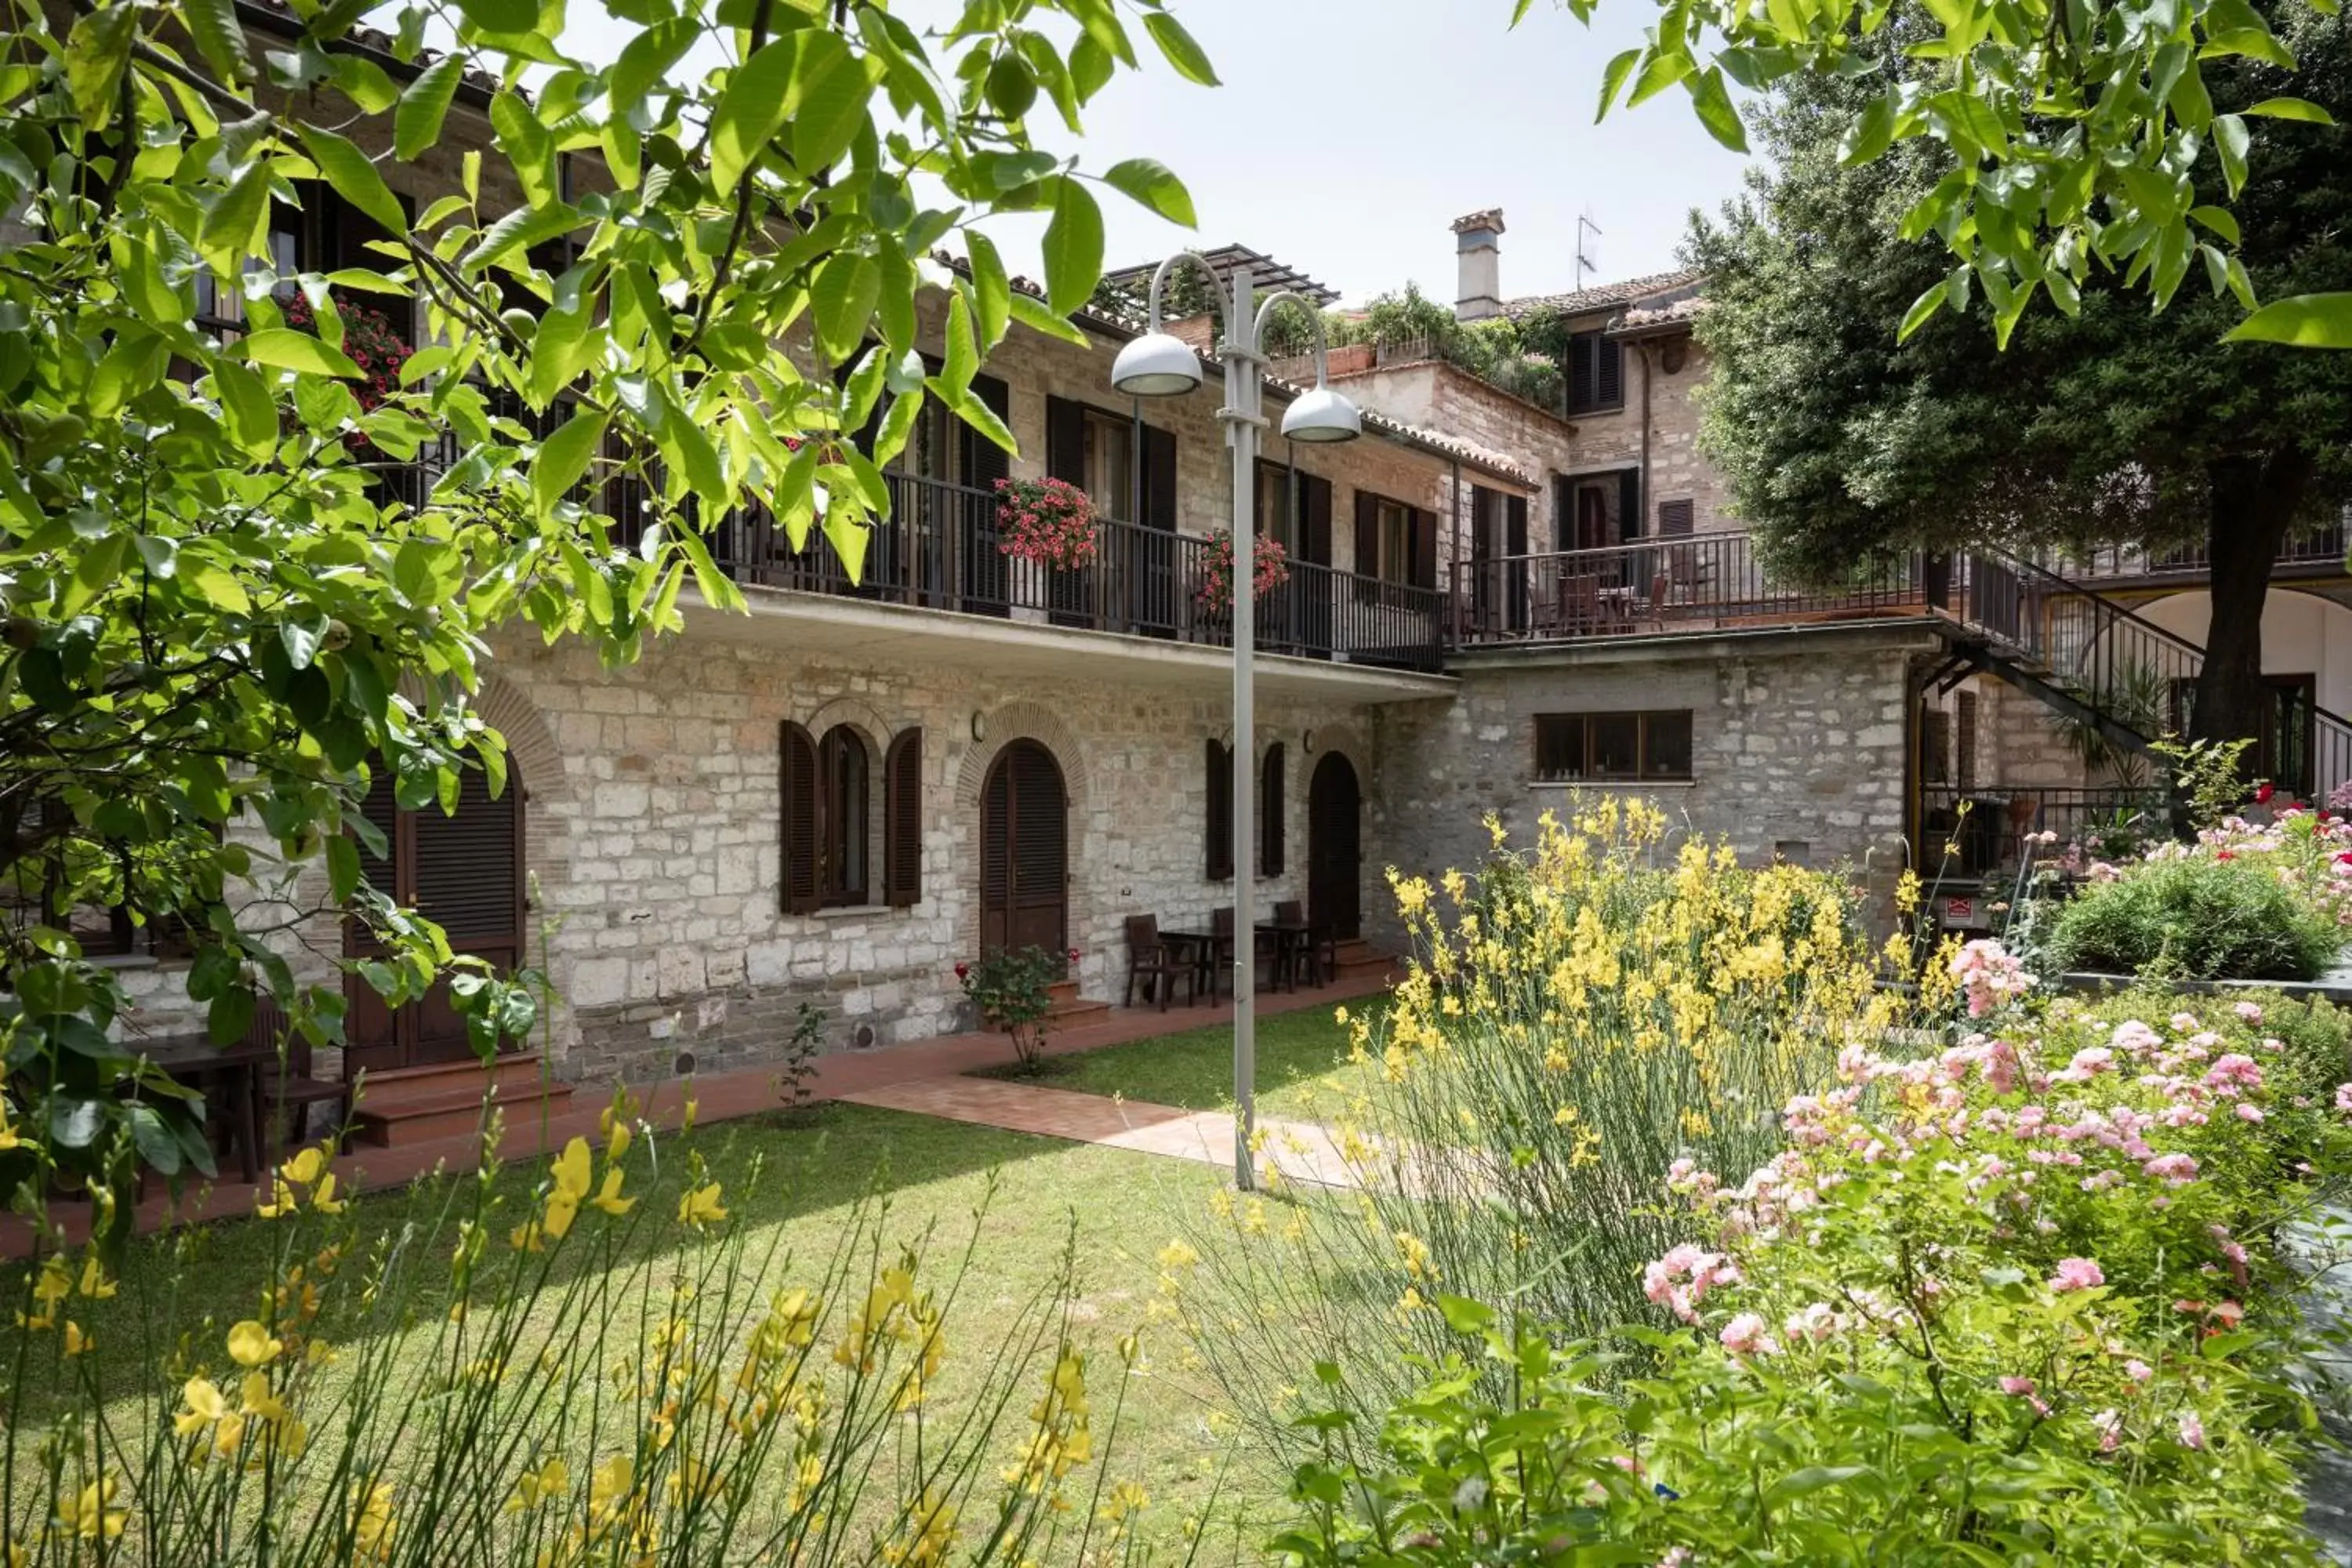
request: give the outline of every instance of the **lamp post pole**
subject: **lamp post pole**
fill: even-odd
[[[1314,330],[1316,388],[1293,399],[1283,419],[1283,435],[1292,440],[1330,444],[1358,437],[1362,425],[1360,411],[1328,385],[1328,356],[1320,316],[1310,300],[1279,289],[1261,303],[1255,298],[1250,264],[1237,258],[1226,280],[1197,253],[1182,252],[1165,259],[1153,273],[1149,292],[1150,330],[1122,348],[1112,371],[1113,386],[1138,397],[1179,395],[1197,389],[1204,379],[1197,353],[1162,328],[1161,309],[1165,281],[1174,266],[1188,261],[1207,279],[1224,321],[1224,401],[1215,416],[1225,426],[1233,463],[1231,606],[1234,652],[1231,840],[1234,860],[1235,1183],[1242,1191],[1255,1190],[1255,1120],[1256,858],[1255,721],[1255,475],[1263,429],[1264,358],[1261,346],[1273,307],[1288,300],[1305,309]]]
[[[1262,371],[1250,270],[1245,262],[1233,268],[1224,353],[1225,405],[1218,410],[1233,452],[1232,611],[1234,656],[1231,812],[1234,881],[1234,1063],[1236,1102],[1234,1170],[1237,1189],[1254,1192],[1255,981],[1255,489],[1261,417]]]

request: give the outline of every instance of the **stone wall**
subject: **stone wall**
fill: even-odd
[[[1708,357],[1705,350],[1687,335],[1625,342],[1624,404],[1622,409],[1575,416],[1576,440],[1569,471],[1594,471],[1638,464],[1643,459],[1643,399],[1647,391],[1650,470],[1644,534],[1655,534],[1659,503],[1679,500],[1692,500],[1696,532],[1735,531],[1742,526],[1729,510],[1729,494],[1720,474],[1697,449],[1700,410],[1694,397],[1705,382]]]
[[[1214,681],[1185,690],[1120,680],[1115,660],[1071,658],[1072,674],[1054,679],[990,675],[980,659],[829,660],[814,648],[781,649],[693,637],[657,646],[638,667],[607,673],[586,648],[506,649],[501,676],[549,720],[561,754],[561,778],[533,788],[530,809],[547,835],[537,875],[551,980],[564,998],[555,1045],[564,1076],[598,1080],[737,1067],[774,1058],[805,1000],[826,1009],[826,1048],[897,1043],[969,1026],[951,965],[978,952],[979,795],[990,761],[1013,739],[1038,740],[1060,763],[1070,801],[1070,934],[1085,994],[1116,998],[1126,974],[1122,917],[1149,911],[1171,926],[1204,924],[1234,886],[1205,879],[1206,740],[1228,733],[1228,699]],[[922,901],[910,910],[871,907],[789,917],[781,911],[777,731],[788,718],[818,733],[838,722],[855,726],[875,758],[899,730],[922,726],[927,816]],[[1260,745],[1286,744],[1286,869],[1257,883],[1262,900],[1304,896],[1308,731],[1323,751],[1370,727],[1356,710],[1262,699]],[[1352,756],[1371,795],[1373,758]]]
[[[1905,707],[1908,671],[1934,645],[1927,632],[1872,627],[1691,640],[1678,646],[1517,653],[1460,661],[1461,690],[1453,704],[1381,709],[1375,742],[1381,758],[1382,843],[1391,862],[1407,870],[1475,867],[1487,852],[1481,819],[1492,812],[1522,844],[1531,838],[1540,813],[1570,805],[1571,788],[1534,782],[1536,713],[1691,710],[1694,774],[1688,783],[1584,786],[1646,795],[1690,831],[1727,839],[1747,861],[1780,852],[1819,867],[1846,862],[1869,871],[1882,898],[1902,863],[1908,734]],[[1381,896],[1374,934],[1396,941],[1393,911]]]
[[[1506,392],[1454,365],[1433,359],[1332,376],[1346,395],[1403,422],[1444,432],[1507,457],[1538,481],[1533,489],[1524,491],[1481,474],[1465,471],[1464,481],[1528,495],[1529,501],[1529,550],[1538,553],[1553,549],[1559,535],[1554,490],[1547,477],[1574,466],[1575,427],[1554,413]],[[1451,499],[1444,510],[1450,522]]]

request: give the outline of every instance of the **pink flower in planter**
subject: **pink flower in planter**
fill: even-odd
[[[2060,1260],[2048,1284],[2052,1289],[2060,1293],[2099,1287],[2105,1284],[2104,1273],[2095,1260],[2083,1258],[2066,1258]]]

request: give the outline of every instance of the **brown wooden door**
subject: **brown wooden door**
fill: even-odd
[[[1355,769],[1342,754],[1328,752],[1318,762],[1311,778],[1308,806],[1308,914],[1311,921],[1327,927],[1337,940],[1359,937],[1361,924],[1360,850],[1360,794]]]
[[[1034,945],[1053,955],[1062,954],[1067,948],[1067,806],[1062,774],[1051,754],[1034,741],[1013,741],[995,759],[982,790],[982,951],[1023,949]]]
[[[453,952],[482,959],[503,973],[521,964],[525,920],[520,789],[514,782],[494,800],[478,768],[464,773],[457,812],[398,810],[393,799],[389,770],[379,766],[363,814],[383,833],[392,854],[385,861],[362,854],[372,885],[442,924]],[[356,974],[347,981],[347,1072],[362,1068],[373,1072],[465,1059],[473,1054],[462,1018],[442,985],[420,1002],[392,1009]],[[378,951],[353,923],[346,948],[355,957]]]

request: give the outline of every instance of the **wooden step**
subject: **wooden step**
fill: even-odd
[[[1367,977],[1376,977],[1391,981],[1402,976],[1402,965],[1394,955],[1376,948],[1361,938],[1343,940],[1336,943],[1334,973],[1338,979],[1351,981]]]
[[[435,1140],[470,1137],[478,1131],[486,1095],[504,1110],[509,1127],[567,1111],[574,1088],[563,1081],[543,1082],[502,1069],[494,1079],[477,1067],[469,1076],[405,1080],[389,1093],[365,1092],[354,1112],[355,1136],[359,1141],[384,1147],[405,1147]]]
[[[453,1088],[464,1088],[478,1096],[486,1081],[494,1080],[503,1087],[536,1086],[544,1075],[543,1058],[536,1052],[501,1054],[488,1068],[477,1058],[365,1073],[365,1097],[372,1102],[394,1099],[412,1092],[438,1093]]]
[[[1055,999],[1049,1007],[1045,1019],[1055,1027],[1066,1029],[1076,1024],[1093,1022],[1111,1010],[1108,1003],[1070,995]]]

